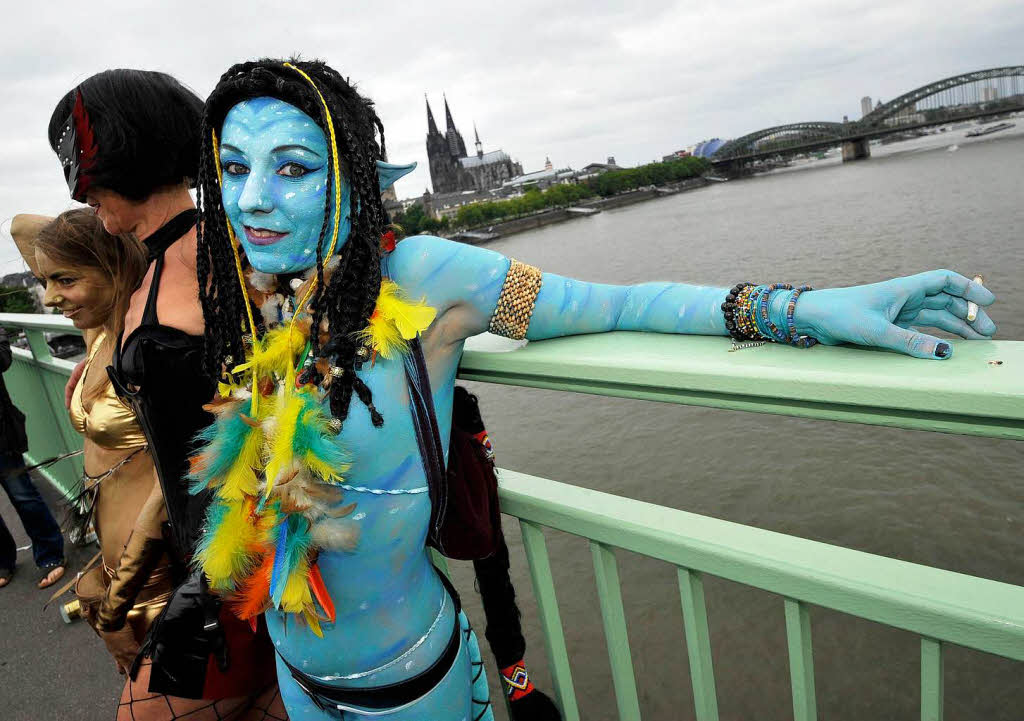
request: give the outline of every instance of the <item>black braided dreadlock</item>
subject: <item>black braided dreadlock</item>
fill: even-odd
[[[356,332],[364,328],[373,312],[381,283],[380,239],[389,221],[382,204],[376,162],[385,158],[384,129],[371,101],[361,96],[352,85],[322,61],[289,61],[312,78],[328,104],[333,122],[342,175],[351,187],[349,217],[353,219],[347,239],[339,237],[335,256],[338,264],[324,287],[325,238],[334,212],[328,201],[316,253],[317,286],[312,300],[313,318],[311,338],[312,358],[324,358],[343,369],[342,376],[332,379],[330,387],[330,412],[343,422],[347,417],[353,391],[368,409],[375,427],[384,423],[373,404],[371,390],[352,372],[361,359]],[[239,102],[257,97],[274,97],[294,105],[315,120],[329,140],[330,135],[321,100],[309,83],[281,60],[265,59],[233,65],[221,78],[206,103],[202,129],[202,143],[197,192],[202,216],[199,226],[197,267],[201,302],[206,322],[205,365],[215,375],[245,356],[246,300],[240,290],[219,187],[211,129],[219,131],[229,110]],[[321,347],[319,329],[326,313],[330,339]],[[327,198],[333,198],[333,173],[328,174]],[[335,148],[329,146],[328,168],[332,165]]]

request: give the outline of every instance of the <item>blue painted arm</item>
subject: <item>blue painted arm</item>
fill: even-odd
[[[966,321],[969,301],[986,307],[996,300],[991,291],[950,270],[938,270],[868,285],[805,292],[799,299],[793,319],[798,332],[830,345],[848,343],[880,347],[922,358],[946,359],[952,355],[952,345],[915,330],[919,327],[936,327],[968,339],[990,339],[997,329],[983,309],[974,321]],[[712,335],[726,335],[721,305],[729,289],[664,282],[624,286],[589,283],[545,272],[526,338],[533,340],[579,334],[619,330]],[[486,330],[511,261],[497,252],[427,236],[404,239],[388,260],[388,272],[413,295],[424,295],[442,314],[451,313],[452,340],[460,340]],[[786,328],[785,309],[792,292],[778,291],[771,296],[770,315],[777,328]]]
[[[527,338],[533,340],[570,335],[620,330],[715,335],[725,335],[726,331],[720,306],[728,289],[663,282],[626,286],[595,284],[544,272],[542,285],[531,320]],[[510,263],[509,259],[494,251],[426,236],[419,236],[402,241],[388,259],[388,271],[414,296],[424,294],[439,313],[458,312],[457,334],[461,339],[486,331]]]
[[[542,285],[526,337],[532,340],[571,335],[617,330],[710,335],[726,335],[724,318],[720,307],[729,289],[664,282],[656,282],[627,286],[588,283],[544,272]]]

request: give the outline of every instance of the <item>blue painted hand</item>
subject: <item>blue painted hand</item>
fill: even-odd
[[[853,343],[884,348],[920,358],[946,359],[952,356],[953,348],[951,344],[936,337],[916,331],[918,327],[937,328],[970,340],[989,340],[997,329],[985,311],[979,310],[975,321],[967,321],[967,302],[989,307],[996,299],[992,291],[950,270],[936,270],[868,285],[812,291],[803,294],[797,303],[794,319],[798,332],[809,335],[826,344]]]

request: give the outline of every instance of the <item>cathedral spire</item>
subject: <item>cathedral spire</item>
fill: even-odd
[[[446,132],[448,131],[455,130],[455,125],[447,102],[446,95],[443,94],[444,103],[445,107],[446,121]]]
[[[432,135],[435,134],[439,134],[429,103],[426,93],[424,95],[426,104],[428,127],[428,134]]]
[[[445,137],[449,145],[450,154],[456,158],[463,158],[467,156],[466,147],[463,138],[455,126],[447,100],[446,96],[443,94],[446,118],[446,130]]]
[[[474,126],[475,144],[477,156],[482,158],[483,154],[482,145],[477,128],[474,121]]]

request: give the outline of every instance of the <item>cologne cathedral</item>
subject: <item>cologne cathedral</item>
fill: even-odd
[[[484,153],[479,136],[474,126],[476,154],[469,157],[463,138],[455,125],[445,97],[446,132],[442,134],[437,127],[427,99],[428,130],[426,143],[432,187],[435,194],[453,193],[464,191],[480,191],[500,188],[503,183],[522,174],[522,166],[510,158],[508,154],[500,150]]]

